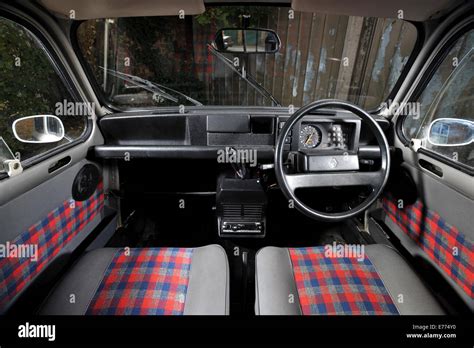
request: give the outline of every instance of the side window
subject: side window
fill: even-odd
[[[13,156],[22,161],[27,160],[80,138],[86,130],[87,124],[87,116],[93,111],[80,103],[75,103],[68,88],[61,79],[53,63],[41,44],[32,33],[20,25],[7,19],[0,17],[0,173],[3,169],[1,161]],[[19,133],[29,131],[28,127],[32,128],[31,132],[44,132],[41,127],[45,126],[49,132],[59,132],[57,118],[62,120],[61,137],[51,138],[39,141],[21,141],[17,139]],[[40,118],[25,119],[17,127],[16,137],[13,131],[13,126],[16,120],[35,115],[44,116]],[[45,120],[44,125],[41,120]]]
[[[421,146],[457,162],[474,167],[474,145],[473,141],[474,125],[474,30],[471,30],[458,39],[435,72],[418,99],[419,113],[406,118],[403,125],[404,134],[409,139],[422,139]]]

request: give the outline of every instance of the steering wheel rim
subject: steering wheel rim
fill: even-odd
[[[338,221],[350,218],[359,214],[364,211],[379,197],[383,190],[388,179],[390,167],[390,154],[388,142],[383,131],[373,117],[364,110],[354,104],[343,101],[331,99],[327,99],[309,103],[295,112],[285,123],[280,133],[276,146],[274,159],[277,182],[288,200],[292,200],[295,208],[305,215],[311,218],[324,221]],[[295,174],[287,174],[284,169],[283,162],[284,143],[289,132],[296,123],[311,112],[324,108],[337,108],[352,112],[368,125],[372,132],[375,136],[381,151],[381,164],[380,169],[376,172],[362,172],[358,171],[342,172]],[[306,187],[330,187],[355,186],[358,184],[367,185],[371,187],[372,191],[366,199],[354,208],[345,212],[331,213],[322,212],[309,207],[296,197],[295,192],[296,189]],[[343,181],[343,185],[331,184],[335,180],[339,180]],[[315,186],[306,186],[312,182]],[[319,179],[320,182],[315,182]]]

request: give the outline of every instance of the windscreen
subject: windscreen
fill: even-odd
[[[84,21],[77,30],[78,45],[89,71],[107,102],[120,109],[150,108],[176,106],[234,105],[239,106],[301,106],[315,100],[333,98],[349,101],[369,110],[378,108],[390,95],[415,46],[417,31],[411,23],[402,20],[343,16],[296,12],[287,7],[263,6],[215,6],[196,16],[183,16],[116,18]],[[281,42],[278,52],[249,54],[229,53],[218,54],[211,46],[217,32],[223,28],[268,28],[276,32]]]

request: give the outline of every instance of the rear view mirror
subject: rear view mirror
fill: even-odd
[[[241,53],[245,54],[256,53],[275,53],[279,51],[281,42],[276,32],[268,29],[252,28],[243,29],[241,28],[228,28],[226,29],[221,29],[216,33],[214,41],[214,48],[221,53]]]
[[[15,120],[12,127],[15,138],[21,142],[26,143],[51,143],[61,141],[64,137],[64,127],[62,121],[57,116],[49,115],[37,115],[33,116],[28,116]]]
[[[468,145],[473,142],[474,126],[474,122],[467,120],[451,118],[442,118],[433,121],[430,125],[428,133],[428,140],[432,145],[439,146],[461,146]]]

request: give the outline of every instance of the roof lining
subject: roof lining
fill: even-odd
[[[60,17],[79,20],[102,18],[132,17],[151,16],[166,16],[195,15],[203,13],[205,10],[204,0],[59,0],[38,0],[39,3],[49,11]]]

